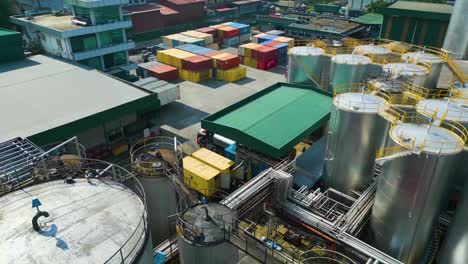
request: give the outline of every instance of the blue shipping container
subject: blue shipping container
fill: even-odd
[[[260,42],[260,45],[265,45],[263,46],[270,44],[274,42],[273,40],[266,40],[268,41],[264,41]]]
[[[251,33],[250,32],[250,25],[238,23],[230,22],[226,24],[231,27],[238,28],[240,32],[240,35],[247,34]]]
[[[272,35],[266,35],[261,37],[268,40],[273,40],[277,38],[278,38],[278,36]]]
[[[227,46],[234,46],[239,44],[240,40],[238,36],[237,37],[227,38],[223,39],[223,44]]]
[[[193,52],[202,48],[204,48],[197,45],[191,44],[184,44],[182,45],[176,46],[175,48],[189,52]]]
[[[233,161],[235,161],[236,157],[236,144],[233,144],[225,148],[225,157]]]

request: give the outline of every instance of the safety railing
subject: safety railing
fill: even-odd
[[[398,145],[398,146],[389,147],[385,148],[381,148],[377,150],[375,158],[378,159],[389,157],[393,157],[402,156],[406,154],[407,154],[410,149],[413,149],[413,146],[402,146]]]
[[[468,139],[468,129],[462,124],[458,122],[454,121],[446,120],[443,119],[441,123],[440,122],[440,127],[444,128],[450,131],[456,135],[461,138],[465,145]]]
[[[132,167],[139,175],[147,177],[161,177],[166,176],[167,166],[174,168],[180,166],[182,158],[182,152],[180,149],[180,143],[175,138],[171,137],[157,136],[159,137],[153,137],[142,139],[133,145],[130,150],[130,155]]]
[[[392,123],[395,123],[402,122],[406,113],[405,111],[393,105],[389,104],[385,107],[384,111],[381,111],[379,114]]]
[[[449,54],[446,53],[444,56],[444,60],[447,64],[454,74],[459,80],[461,82],[464,84],[468,83],[468,75],[463,72],[463,71],[455,61],[451,58]]]
[[[337,251],[321,248],[317,248],[301,253],[299,257],[299,264],[318,264],[322,263],[333,264],[356,264],[359,262],[356,262],[349,257]]]
[[[363,95],[368,94],[372,92],[368,84],[360,83],[351,83],[337,86],[333,88],[333,92],[334,98],[336,104],[347,109],[353,109],[357,111],[364,112],[379,112],[384,110],[386,104],[385,100],[387,99],[384,93],[381,93],[379,97],[383,98],[385,102],[367,102],[364,100],[358,100],[360,99],[355,100],[338,96],[345,93],[359,93]]]

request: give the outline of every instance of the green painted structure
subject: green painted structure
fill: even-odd
[[[354,18],[350,19],[350,21],[357,23],[359,23],[365,25],[382,25],[383,21],[383,16],[382,14],[372,13],[367,13],[367,14]]]
[[[202,127],[210,132],[218,134],[231,139],[253,150],[273,158],[280,158],[286,155],[292,148],[327,122],[330,116],[332,104],[332,95],[326,91],[308,86],[283,83],[278,83],[205,118],[201,122]]]
[[[13,31],[1,28],[0,29],[0,63],[10,62],[11,61],[20,60],[24,58],[24,50],[22,44],[22,38],[20,32]]]
[[[384,16],[380,38],[407,42],[412,44],[435,47],[442,47],[453,7],[451,5],[430,3],[402,1],[400,1],[378,10]]]

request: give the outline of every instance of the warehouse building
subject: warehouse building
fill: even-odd
[[[317,134],[317,138],[321,137],[323,129],[328,121],[330,115],[332,103],[332,97],[330,93],[308,86],[283,83],[277,83],[220,111],[205,118],[201,121],[202,128],[209,132],[229,139],[236,142],[236,161],[245,159],[250,175],[255,175],[264,169],[274,165],[281,160],[294,157],[303,150],[294,148],[313,134]]]
[[[94,1],[74,0],[70,8],[71,14],[65,12],[39,13],[35,14],[14,16],[10,18],[11,22],[19,27],[27,39],[38,44],[46,53],[84,64],[96,69],[114,74],[123,74],[137,67],[128,61],[128,50],[135,47],[135,43],[127,38],[126,30],[132,27],[131,21],[124,20],[121,6],[127,4],[129,0]]]
[[[5,114],[1,115],[0,143],[17,137],[28,138],[39,146],[67,139],[75,135],[92,152],[94,148],[99,148],[103,156],[106,149],[116,153],[125,149],[132,137],[142,137],[144,128],[148,128],[152,125],[147,121],[153,111],[157,110],[160,105],[158,95],[147,90],[143,90],[87,67],[42,55],[36,55],[15,62],[0,64],[0,111]]]
[[[447,30],[453,7],[447,4],[442,4],[402,1],[399,1],[384,8],[379,11],[384,16],[382,28],[380,35],[381,38],[407,42],[411,44],[435,47],[442,47]]]

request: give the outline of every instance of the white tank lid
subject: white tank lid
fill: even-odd
[[[383,46],[373,45],[361,45],[356,47],[355,48],[355,52],[359,54],[368,54],[381,55],[390,53],[390,51],[387,47]]]
[[[390,135],[393,140],[400,145],[407,147],[414,144],[413,152],[418,152],[423,151],[427,153],[442,154],[453,154],[458,153],[464,149],[464,141],[458,136],[452,132],[436,125],[406,123],[402,123],[393,127],[390,131]]]
[[[349,54],[340,54],[332,57],[332,61],[336,63],[354,65],[363,65],[368,64],[372,61],[371,60],[369,57],[361,55]]]
[[[62,180],[52,181],[35,185],[4,195],[0,199],[0,249],[1,253],[0,262],[5,263],[22,263],[26,264],[47,263],[79,264],[98,263],[103,263],[115,254],[129,240],[123,251],[124,257],[128,255],[128,260],[134,258],[145,241],[144,224],[140,221],[145,213],[144,205],[138,196],[129,189],[122,185],[113,181],[92,179],[92,184],[83,179],[75,179],[76,183],[68,184]],[[42,229],[51,231],[46,234],[40,234],[33,229],[31,222],[37,211],[32,206],[32,202],[35,198],[39,199],[42,205],[38,208],[49,213],[50,217],[40,217],[38,222],[45,225]],[[131,251],[134,246],[136,250]],[[55,233],[55,236],[49,235]]]
[[[369,94],[355,93],[344,93],[337,95],[334,99],[334,104],[339,108],[348,111],[363,113],[375,114],[383,110],[386,104],[386,102],[383,98]]]
[[[417,52],[414,52],[406,53],[402,55],[402,59],[406,60],[408,58],[425,63],[439,63],[443,62],[443,59],[441,57],[434,54],[421,51]]]
[[[445,116],[445,119],[452,121],[458,121],[456,122],[467,123],[468,121],[468,101],[459,99],[450,98],[450,99],[445,98],[443,99],[431,99],[421,100],[416,106],[417,112],[425,116],[429,117],[436,113],[436,118],[439,119]]]
[[[314,47],[300,46],[302,47],[295,47],[291,48],[289,52],[292,54],[296,55],[307,56],[318,56],[324,54],[324,50],[320,48]]]
[[[379,89],[388,91],[392,93],[400,93],[404,90],[403,89],[404,82],[401,81],[397,79],[387,78],[382,77],[384,78],[380,78],[372,79],[368,80],[368,83],[373,85],[377,88]]]
[[[401,75],[404,76],[410,76],[408,77],[417,76],[423,76],[427,74],[428,73],[428,69],[427,68],[420,65],[407,63],[390,63],[382,66],[384,72],[390,72],[392,73],[392,77],[397,77]]]

